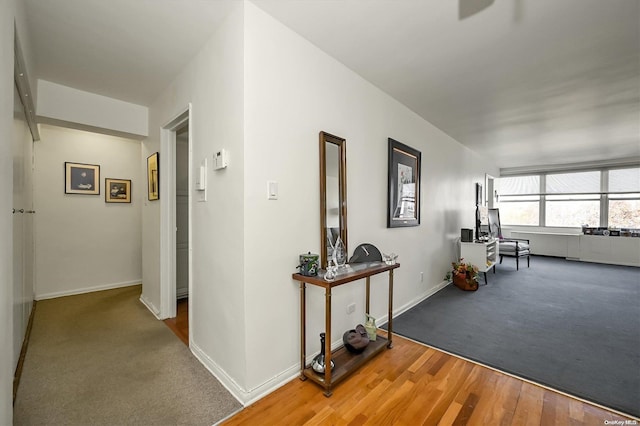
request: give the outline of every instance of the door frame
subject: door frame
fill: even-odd
[[[189,183],[188,200],[188,265],[189,277],[188,282],[189,294],[192,295],[192,198],[191,189],[193,168],[192,161],[193,134],[192,127],[192,106],[190,102],[187,107],[161,128],[160,154],[160,168],[161,172],[160,185],[160,211],[160,319],[174,318],[176,314],[176,201],[175,183],[176,179],[176,131],[188,122],[190,128],[188,139],[188,179]],[[189,308],[189,321],[192,316],[192,309]],[[188,336],[191,342],[191,329]]]

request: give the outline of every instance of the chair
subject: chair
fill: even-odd
[[[519,270],[519,259],[526,256],[527,260],[527,267],[530,267],[530,242],[528,239],[510,238],[504,238],[502,235],[499,214],[499,209],[489,209],[488,213],[489,233],[493,238],[497,238],[499,241],[499,250],[500,264],[502,264],[503,256],[516,257],[516,269]]]

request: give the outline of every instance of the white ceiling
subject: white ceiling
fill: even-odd
[[[409,0],[253,0],[256,5],[462,143],[493,158],[500,167],[511,167],[640,157],[640,0]],[[210,37],[236,0],[24,0],[35,57],[37,78],[147,106]],[[485,2],[488,7],[461,20],[459,7]]]

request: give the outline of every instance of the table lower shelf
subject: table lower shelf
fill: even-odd
[[[305,368],[303,372],[304,376],[328,390],[333,386],[352,373],[368,360],[382,351],[386,348],[389,342],[387,338],[378,335],[376,341],[370,341],[365,350],[359,354],[354,354],[350,352],[343,346],[332,352],[332,359],[335,365],[332,371],[331,383],[326,384],[324,374],[317,373],[309,366]]]

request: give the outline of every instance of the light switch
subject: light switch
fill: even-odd
[[[269,181],[267,182],[268,190],[268,199],[271,200],[277,200],[278,198],[278,182],[274,181]]]

